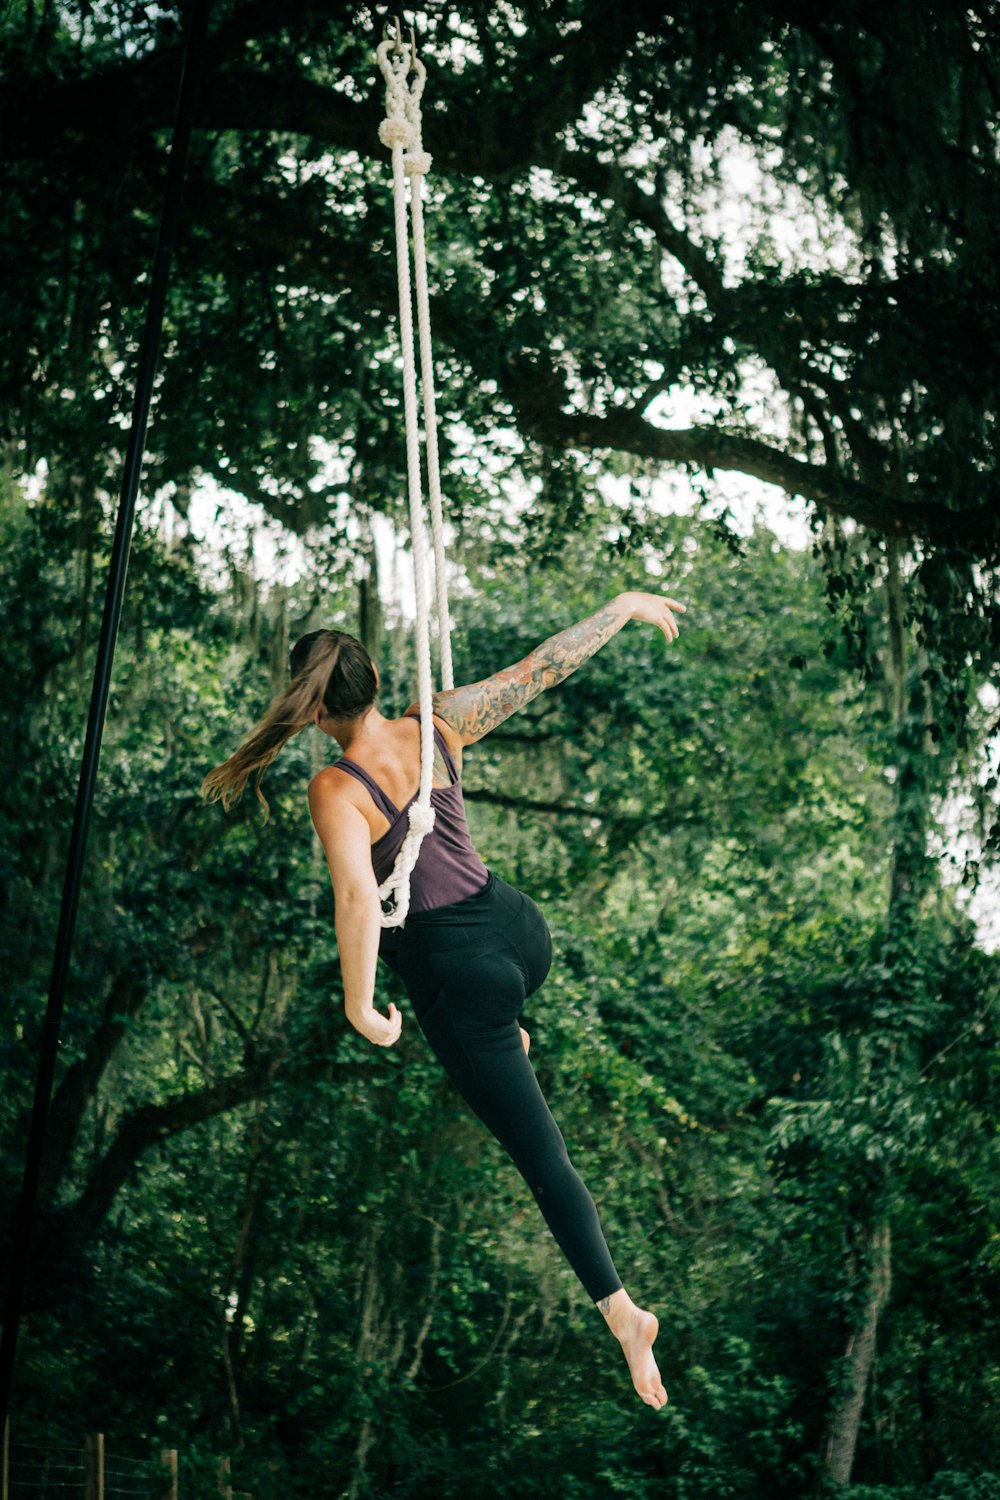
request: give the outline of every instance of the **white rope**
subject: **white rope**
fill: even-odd
[[[410,175],[424,410],[437,582],[437,598],[444,686],[453,687],[445,573],[429,312],[420,183],[431,162],[421,146],[419,103],[427,73],[422,64],[390,39],[377,48],[378,63],[386,83],[386,116],[379,128],[379,140],[391,150],[403,380],[410,524],[414,575],[416,643],[421,740],[421,774],[417,796],[410,808],[407,832],[390,876],[379,888],[383,927],[403,926],[410,906],[410,877],[424,838],[434,827],[435,813],[431,801],[434,756],[432,680],[427,589],[427,559],[422,498],[411,292],[404,177]],[[406,86],[411,64],[416,75],[413,89]]]
[[[413,249],[419,335],[428,485],[435,564],[436,605],[439,630],[442,687],[447,691],[454,687],[438,446],[437,424],[422,202],[424,177],[430,169],[432,158],[422,147],[420,103],[426,79],[426,68],[414,54],[413,63],[415,78],[407,97],[405,113],[414,135],[404,160],[404,168],[410,179],[410,196],[413,233]]]

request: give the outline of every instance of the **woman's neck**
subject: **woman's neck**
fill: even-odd
[[[384,730],[389,722],[374,706],[359,719],[349,720],[338,720],[332,719],[324,721],[321,727],[336,740],[345,754],[350,752],[359,753],[382,737]]]

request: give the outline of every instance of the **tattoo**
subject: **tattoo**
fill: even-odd
[[[438,787],[447,787],[452,782],[439,746],[435,740],[433,763],[433,784]]]
[[[612,601],[590,617],[549,638],[518,663],[481,682],[435,694],[434,711],[460,733],[475,738],[484,736],[543,691],[560,683],[601,648],[625,623],[620,607]]]
[[[609,1315],[610,1303],[610,1298],[606,1296],[598,1301],[597,1305],[599,1309],[606,1318]]]

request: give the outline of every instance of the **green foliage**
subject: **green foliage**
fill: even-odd
[[[839,6],[779,15],[762,5],[452,7],[420,18],[427,61],[428,226],[445,486],[463,574],[455,603],[458,676],[480,678],[622,589],[668,586],[690,606],[677,647],[634,628],[468,754],[464,776],[474,833],[489,862],[545,905],[558,961],[526,1012],[534,1061],[631,1291],[659,1312],[668,1412],[638,1407],[619,1356],[544,1229],[520,1179],[440,1076],[410,1015],[392,1052],[369,1049],[343,1021],[327,877],[301,795],[318,753],[303,737],[268,771],[269,824],[251,796],[227,819],[196,792],[282,680],[288,638],[324,622],[359,628],[377,649],[387,712],[412,699],[412,640],[395,600],[381,620],[376,539],[400,530],[403,467],[388,189],[367,10],[233,0],[214,8],[208,70],[167,314],[143,511],[133,553],[54,1103],[14,1432],[46,1443],[98,1428],[149,1451],[179,1446],[185,1495],[216,1495],[222,1454],[237,1490],[259,1496],[705,1497],[990,1500],[1000,1483],[997,957],[982,949],[948,869],[957,797],[975,802],[965,873],[971,886],[997,849],[996,773],[979,774],[996,732],[998,322],[995,186],[996,18],[991,7]],[[178,13],[107,0],[77,7],[13,0],[0,17],[3,163],[0,385],[0,714],[10,752],[0,791],[3,1201],[16,1193],[127,415],[176,89]],[[187,532],[192,493],[211,477],[305,540],[309,559],[295,584],[261,586],[251,549],[229,536],[208,556]],[[732,528],[714,480],[724,471],[755,475],[811,502],[812,550]],[[703,502],[694,516],[664,515],[663,467],[688,478]],[[744,174],[738,230],[726,222],[733,170]],[[827,1483],[849,1444],[851,1484]]]
[[[493,865],[542,900],[555,934],[557,965],[526,1011],[536,1065],[633,1295],[658,1309],[670,1408],[659,1418],[636,1407],[622,1363],[547,1234],[516,1172],[463,1109],[408,1017],[397,1049],[369,1049],[342,1020],[326,873],[310,838],[301,790],[314,762],[303,740],[268,772],[269,824],[250,800],[229,818],[197,801],[197,782],[265,702],[288,630],[315,623],[316,576],[262,598],[239,571],[208,579],[190,546],[141,529],[116,674],[55,1108],[57,1140],[22,1356],[15,1430],[43,1441],[97,1427],[139,1446],[178,1445],[190,1494],[212,1494],[220,1453],[230,1453],[235,1486],[253,1494],[534,1495],[798,1496],[814,1485],[847,1334],[865,1308],[866,1227],[880,1214],[892,1223],[894,1288],[880,1327],[877,1381],[860,1430],[856,1477],[890,1497],[986,1493],[997,1464],[996,1303],[996,961],[973,946],[953,894],[932,872],[911,910],[905,947],[891,936],[888,903],[899,802],[884,771],[893,746],[882,695],[860,678],[819,599],[821,566],[759,531],[740,542],[680,517],[649,525],[647,561],[616,549],[607,510],[585,495],[577,534],[557,562],[473,564],[456,606],[458,673],[482,676],[655,565],[690,608],[676,648],[631,628],[576,675],[468,753],[465,778],[474,832]],[[4,718],[20,746],[0,798],[10,864],[0,931],[5,967],[5,1181],[14,1190],[79,740],[95,621],[80,594],[85,546],[105,552],[46,498],[27,506],[9,489],[3,517]],[[390,622],[383,660],[389,703],[409,701],[409,647]],[[325,618],[352,623],[352,596],[325,593]],[[933,786],[947,781],[940,744],[922,764]]]
[[[995,124],[997,19],[994,7],[825,5],[784,18],[756,0],[720,17],[705,5],[552,5],[528,4],[421,14],[421,45],[431,68],[425,136],[434,157],[427,212],[446,494],[456,522],[477,517],[503,483],[535,484],[538,523],[556,553],[582,515],[581,453],[602,470],[630,469],[640,485],[667,465],[710,485],[719,470],[754,474],[814,503],[831,589],[859,664],[870,663],[864,605],[884,577],[883,537],[913,544],[917,580],[908,598],[928,655],[932,723],[944,734],[976,714],[967,673],[994,670],[999,638],[995,454],[1000,383]],[[392,214],[384,155],[377,141],[380,93],[369,10],[352,4],[328,13],[303,0],[276,9],[236,0],[214,10],[203,112],[187,183],[187,220],[174,267],[150,456],[152,482],[187,490],[207,475],[258,501],[300,534],[335,519],[344,494],[395,517],[405,469],[393,315]],[[61,8],[14,0],[0,30],[5,135],[0,425],[11,465],[28,474],[44,459],[54,499],[72,507],[114,490],[164,173],[164,146],[176,92],[178,13],[111,2]],[[695,396],[701,411],[689,432],[678,417]]]

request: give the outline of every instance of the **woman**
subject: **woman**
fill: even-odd
[[[400,1036],[402,1017],[393,1003],[385,1015],[373,1004],[378,956],[403,978],[420,1026],[432,1049],[473,1111],[502,1144],[527,1182],[555,1238],[624,1350],[635,1388],[644,1402],[658,1410],[668,1401],[652,1352],[658,1319],[632,1302],[614,1267],[592,1198],[569,1161],[563,1138],[545,1103],[528,1057],[529,1037],[517,1023],[525,999],[539,988],[552,961],[548,928],[534,902],[485,869],[468,836],[459,776],[463,747],[479,740],[544,690],[560,683],[631,620],[654,624],[672,641],[679,632],[673,612],[686,608],[672,599],[627,592],[539,646],[523,661],[483,681],[434,696],[434,830],[425,837],[411,880],[411,906],[403,927],[381,929],[378,887],[393,867],[420,776],[420,729],[415,709],[395,721],[384,718],[376,706],[378,679],[374,665],[358,640],[337,631],[317,631],[298,641],[291,654],[292,683],[232,758],[206,776],[202,791],[230,806],[256,771],[259,797],[261,775],[289,738],[310,722],[338,742],[343,756],[313,777],[308,794],[313,823],[326,851],[335,893],[335,919],[348,1021],[374,1045],[392,1046]]]

